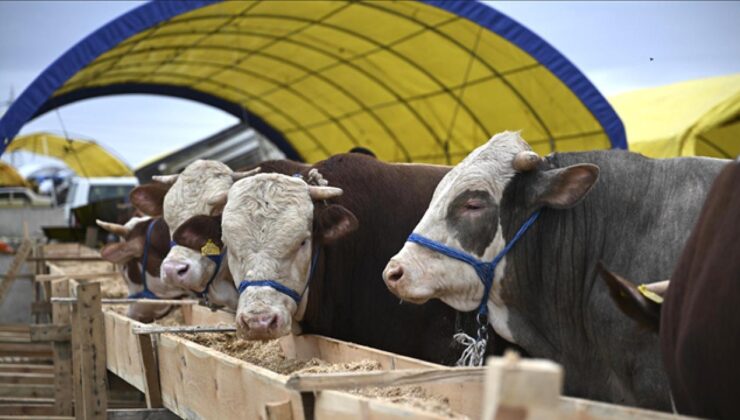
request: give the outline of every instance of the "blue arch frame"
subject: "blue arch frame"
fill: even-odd
[[[126,93],[154,93],[191,99],[217,107],[247,121],[264,134],[291,158],[301,161],[301,157],[285,138],[282,133],[254,114],[250,113],[239,105],[192,89],[166,85],[144,84],[123,84],[78,90],[52,98],[53,93],[75,74],[99,56],[131,36],[178,15],[215,3],[221,0],[179,0],[175,1],[151,1],[111,21],[76,44],[44,70],[14,102],[0,120],[0,155],[5,152],[6,147],[28,121],[55,108],[75,101],[98,96]],[[623,124],[611,106],[590,81],[566,58],[548,43],[528,29],[507,16],[490,7],[475,1],[421,0],[425,3],[468,19],[497,34],[527,52],[568,86],[590,111],[601,125],[614,148],[627,149],[627,143]]]

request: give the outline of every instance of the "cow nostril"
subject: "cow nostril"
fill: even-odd
[[[278,317],[275,315],[273,315],[272,319],[269,324],[268,328],[271,329],[277,329],[278,325]]]
[[[178,276],[182,277],[183,276],[188,272],[189,266],[190,265],[184,264],[177,269],[177,272]]]
[[[398,265],[390,269],[387,273],[387,277],[388,281],[395,282],[399,281],[403,276],[404,275],[404,271],[402,267],[403,266]]]

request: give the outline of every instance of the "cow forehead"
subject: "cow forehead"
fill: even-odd
[[[313,204],[309,195],[307,185],[300,179],[278,174],[261,174],[237,181],[229,191],[228,200],[223,213],[224,239],[230,236],[247,238],[255,244],[264,242],[281,243],[288,243],[298,236],[310,231],[313,215]]]
[[[198,160],[187,166],[165,196],[163,214],[165,221],[173,232],[184,222],[192,216],[204,214],[209,214],[211,206],[207,202],[212,198],[228,190],[233,182],[231,177],[232,171],[229,167],[220,162],[207,160]]]

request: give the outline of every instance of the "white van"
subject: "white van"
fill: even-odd
[[[71,180],[64,207],[65,209],[65,220],[69,221],[71,226],[75,223],[71,219],[72,209],[94,202],[116,198],[127,198],[131,190],[139,184],[137,177],[99,177],[89,178],[75,177]]]

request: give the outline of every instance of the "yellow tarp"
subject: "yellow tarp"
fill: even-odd
[[[29,186],[30,184],[10,165],[4,162],[0,161],[0,186],[8,187],[13,186]]]
[[[277,130],[305,161],[313,162],[358,146],[368,147],[384,160],[444,163],[456,163],[492,135],[503,130],[519,130],[538,153],[611,148],[605,129],[568,85],[517,45],[468,19],[429,4],[406,1],[331,1],[248,1],[216,3],[181,14],[129,38],[94,59],[55,92],[54,96],[118,86],[152,86],[191,89],[239,106]]]
[[[53,134],[41,132],[17,137],[7,148],[8,152],[22,150],[41,155],[57,158],[61,160],[79,176],[88,177],[104,177],[133,176],[131,169],[123,162],[94,141],[73,139],[69,140]]]
[[[635,91],[612,97],[610,101],[625,125],[629,149],[651,157],[663,158],[681,156],[707,156],[725,158],[735,158],[740,152],[740,74],[690,81],[659,87]]]

